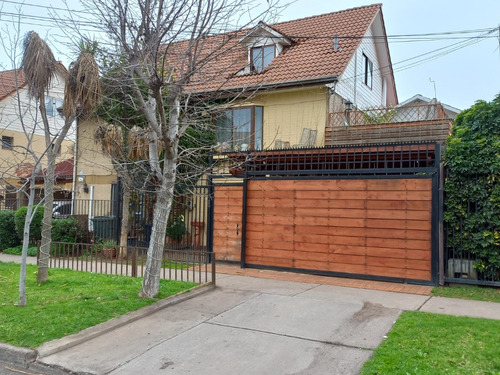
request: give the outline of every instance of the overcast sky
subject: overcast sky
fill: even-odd
[[[499,46],[500,0],[385,0],[382,8],[397,87],[399,101],[401,102],[418,93],[431,98],[435,96],[443,103],[462,109],[468,108],[478,99],[490,101],[500,92],[500,55]],[[62,60],[66,65],[72,60],[70,52],[57,43],[67,38],[54,26],[45,28],[49,23],[39,18],[31,18],[48,15],[43,6],[52,6],[58,8],[66,8],[62,0],[26,0],[22,8],[21,35],[30,30],[35,30],[49,42],[57,59]],[[278,21],[284,21],[342,10],[363,5],[368,5],[375,2],[358,0],[296,0],[280,13]],[[9,22],[11,13],[17,13],[21,0],[0,0],[0,36],[6,45],[11,45],[12,26]],[[2,69],[10,69],[11,65],[8,56],[0,50],[0,64]],[[425,37],[407,37],[402,40],[389,37],[396,35],[415,35],[417,34],[436,34]],[[477,36],[485,35],[485,29],[497,29],[487,38]],[[76,8],[77,1],[70,1],[71,8]],[[471,33],[460,33],[456,32],[479,30]],[[79,17],[79,13],[71,13],[75,17]],[[61,15],[65,12],[58,11]]]

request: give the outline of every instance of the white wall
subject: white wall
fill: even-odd
[[[28,97],[27,88],[22,88],[16,93],[0,102],[0,135],[5,130],[19,132],[24,132],[23,124],[30,133],[34,128],[34,134],[44,136],[43,124],[38,109],[38,103]],[[52,81],[51,86],[47,95],[62,100],[64,97],[64,80],[62,75],[57,74]],[[59,117],[49,117],[49,124],[51,128],[51,132],[54,136],[60,128],[64,125],[64,120]],[[67,139],[74,141],[76,136],[75,131],[75,125],[68,133]]]
[[[373,39],[374,32],[373,25],[368,30],[344,72],[341,76],[336,86],[335,92],[342,97],[349,100],[354,103],[355,107],[363,109],[382,106],[386,106],[387,90],[391,90],[391,86],[386,83],[384,87],[382,72],[388,69],[380,69],[384,66],[380,54],[377,50],[384,50],[379,44],[377,49],[376,43],[383,43],[380,39]],[[364,84],[364,70],[363,53],[373,62],[373,79],[371,88]]]

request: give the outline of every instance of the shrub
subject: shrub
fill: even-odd
[[[14,220],[15,211],[7,210],[2,210],[0,213],[0,250],[9,248],[20,244],[20,240],[16,233],[15,224],[15,218]]]
[[[36,241],[41,239],[42,223],[44,212],[43,206],[38,206],[35,213],[30,226],[30,241]],[[27,211],[27,205],[18,209],[15,213],[15,227],[17,235],[21,240],[23,237],[24,227]]]
[[[184,223],[184,218],[181,214],[172,224],[168,225],[166,231],[166,235],[171,238],[172,238],[173,241],[179,242],[183,239],[183,235],[187,233],[186,227]]]
[[[18,245],[18,246],[8,248],[3,251],[5,254],[20,255],[22,254],[22,245]],[[37,256],[37,251],[38,251],[36,246],[29,245],[27,255],[30,256]]]
[[[500,95],[490,103],[479,101],[469,109],[459,114],[452,129],[452,134],[448,139],[444,159],[449,171],[449,175],[446,181],[445,189],[446,193],[444,218],[449,227],[448,248],[454,248],[458,255],[464,257],[471,256],[475,261],[474,267],[482,274],[488,277],[500,277],[500,228]]]
[[[82,236],[82,232],[80,228],[78,220],[72,217],[69,218],[55,219],[52,220],[52,240],[56,242],[61,242],[76,243],[80,241]]]

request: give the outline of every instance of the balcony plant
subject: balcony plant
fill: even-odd
[[[115,240],[111,239],[105,239],[102,244],[102,253],[104,257],[104,258],[111,259],[116,257],[117,251],[117,243]]]

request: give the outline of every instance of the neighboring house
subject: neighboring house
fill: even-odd
[[[407,121],[414,120],[419,120],[426,116],[430,119],[434,119],[438,117],[441,117],[454,120],[461,110],[452,106],[440,102],[435,98],[431,99],[426,97],[419,94],[417,94],[412,97],[398,104],[396,107],[400,113],[404,108],[408,109],[407,113],[413,116]],[[426,107],[427,106],[431,107],[435,112],[429,111],[425,112],[412,110],[409,109],[413,108]],[[435,107],[440,104],[440,108]]]
[[[31,174],[34,164],[33,158],[25,151],[28,146],[38,157],[42,157],[42,168],[44,164],[45,141],[43,125],[36,102],[28,97],[26,83],[22,70],[0,71],[0,134],[1,138],[0,159],[0,208],[8,207],[14,209],[26,203],[27,197],[18,190],[24,183],[27,176]],[[47,114],[53,135],[65,123],[58,110],[63,102],[66,69],[60,64],[59,69],[51,83],[51,87],[46,95]],[[62,143],[56,163],[60,163],[73,158],[74,131],[70,130],[67,139]],[[71,198],[72,180],[65,177],[56,181],[55,190],[55,199]],[[37,181],[37,199],[43,196],[43,179]]]

